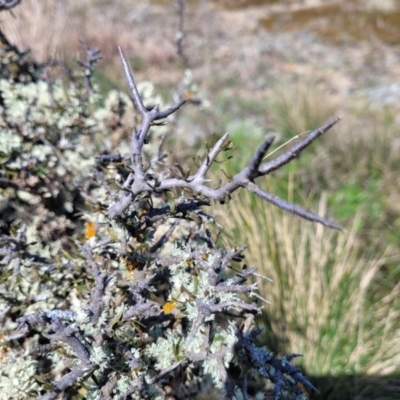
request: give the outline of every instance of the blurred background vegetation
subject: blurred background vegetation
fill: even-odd
[[[214,210],[223,228],[219,238],[224,245],[248,244],[247,259],[249,266],[256,266],[275,282],[262,281],[262,294],[271,302],[258,322],[265,327],[265,339],[272,349],[305,354],[301,365],[321,392],[317,399],[400,399],[400,219],[400,0],[299,1],[255,0],[186,1],[184,47],[194,85],[187,86],[185,95],[203,100],[199,108],[189,104],[178,117],[176,136],[169,139],[178,151],[174,156],[189,167],[193,156],[204,154],[204,142],[227,131],[237,147],[232,159],[220,166],[228,176],[242,170],[265,135],[275,134],[277,147],[287,148],[300,136],[338,114],[343,120],[298,159],[263,182],[267,190],[337,221],[346,229],[338,233],[283,213],[242,191],[226,205],[215,205]],[[1,27],[12,43],[31,50],[33,57],[40,61],[54,58],[71,63],[80,48],[79,39],[84,38],[90,46],[100,48],[104,57],[95,75],[103,94],[115,87],[125,90],[125,83],[117,52],[119,44],[129,56],[136,80],[151,80],[167,102],[171,102],[177,86],[184,75],[183,63],[176,53],[175,41],[178,28],[177,8],[174,1],[83,0],[79,1],[23,0],[20,7],[1,15]]]

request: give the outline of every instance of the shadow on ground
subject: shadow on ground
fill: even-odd
[[[400,399],[400,373],[386,376],[308,376],[309,379],[320,392],[320,394],[314,393],[310,395],[310,399],[317,400],[396,400]]]

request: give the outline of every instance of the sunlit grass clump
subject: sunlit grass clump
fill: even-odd
[[[267,332],[269,341],[275,345],[278,351],[288,347],[306,356],[301,363],[309,374],[317,376],[369,375],[374,376],[395,374],[400,365],[400,358],[393,350],[400,345],[400,330],[397,323],[400,309],[399,289],[400,283],[387,292],[372,293],[371,284],[382,279],[382,267],[394,259],[389,249],[382,249],[373,254],[362,247],[355,231],[360,215],[356,217],[353,225],[343,232],[338,232],[310,224],[262,203],[243,192],[231,202],[229,212],[217,207],[224,225],[224,241],[250,244],[245,257],[249,267],[261,266],[260,273],[270,277],[274,282],[262,281],[262,295],[272,303],[264,307],[264,314],[259,323],[270,328]],[[326,208],[326,196],[319,201],[319,214],[324,215]],[[356,391],[356,380],[352,391]],[[364,398],[361,391],[358,398]]]
[[[345,101],[338,102],[329,98],[319,87],[317,82],[311,81],[290,85],[277,85],[271,89],[267,102],[271,123],[270,129],[278,134],[281,144],[302,136],[311,129],[325,120],[328,115],[338,114],[342,116],[340,129],[336,129],[322,141],[315,143],[307,154],[301,156],[296,164],[291,169],[294,186],[293,195],[299,199],[326,190],[328,194],[328,208],[336,218],[347,224],[357,212],[364,212],[359,226],[368,244],[374,243],[382,247],[388,242],[397,243],[400,230],[400,200],[398,188],[400,184],[400,158],[398,157],[400,146],[397,111],[393,107],[373,105],[359,95],[350,97]],[[284,192],[287,187],[287,174],[283,171],[275,176],[280,183],[279,189]]]
[[[262,266],[261,273],[270,277],[274,282],[263,281],[263,294],[272,304],[264,306],[264,317],[259,319],[259,324],[266,327],[266,336],[276,351],[290,348],[307,356],[300,362],[310,375],[325,377],[336,377],[320,383],[323,399],[395,399],[398,394],[398,386],[390,383],[400,368],[400,358],[393,349],[398,348],[400,339],[398,323],[400,304],[399,296],[400,256],[396,248],[399,241],[400,226],[398,192],[399,183],[398,130],[395,110],[382,107],[373,107],[361,98],[338,105],[334,102],[321,101],[322,93],[312,83],[273,87],[267,102],[271,124],[265,127],[266,132],[276,132],[278,146],[286,148],[329,115],[344,114],[339,128],[315,145],[292,165],[263,181],[266,189],[291,201],[307,203],[309,208],[323,215],[327,211],[347,228],[340,233],[307,223],[264,204],[242,192],[231,201],[229,211],[216,206],[220,214],[219,220],[224,226],[222,240],[232,243],[247,243],[246,261],[249,267]],[[260,140],[249,127],[234,127],[231,137],[242,156],[221,167],[231,174],[236,173],[251,155],[247,150],[246,142]],[[340,380],[346,376],[345,384]]]

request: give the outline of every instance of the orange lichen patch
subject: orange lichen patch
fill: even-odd
[[[187,259],[185,262],[186,266],[192,266],[194,264],[194,260],[192,259]]]
[[[95,236],[96,234],[95,223],[94,221],[90,221],[85,223],[85,237],[87,240]]]
[[[202,255],[201,253],[201,257],[203,260],[207,260],[208,258],[208,254],[207,253],[203,253]]]
[[[175,301],[167,301],[163,307],[164,314],[165,313],[171,313],[176,306],[177,302]]]
[[[186,90],[184,94],[184,98],[188,100],[196,100],[198,95],[198,94],[190,90]]]
[[[139,265],[139,263],[135,261],[131,261],[131,262],[125,264],[125,268],[129,271],[132,271],[136,269]]]
[[[136,269],[139,265],[139,263],[135,260],[133,260],[129,257],[125,257],[124,256],[120,257],[120,259],[124,264],[124,266],[127,270],[131,272]]]
[[[147,214],[149,212],[146,210],[141,210],[139,213],[139,218]]]

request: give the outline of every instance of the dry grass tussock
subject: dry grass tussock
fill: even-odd
[[[362,226],[370,230],[374,242],[382,248],[387,243],[388,231],[400,232],[400,199],[398,187],[400,186],[400,160],[398,156],[400,149],[400,142],[398,132],[399,119],[397,110],[393,107],[372,105],[365,97],[357,95],[339,103],[333,99],[325,100],[326,96],[318,87],[318,82],[309,81],[288,86],[279,84],[270,91],[268,101],[271,123],[274,129],[281,136],[279,145],[321,124],[334,115],[340,115],[343,119],[330,133],[312,146],[308,152],[303,154],[297,163],[294,179],[297,184],[296,190],[305,193],[318,193],[323,189],[328,191],[331,203],[330,211],[334,208],[337,217],[348,221],[349,215],[353,215],[351,207],[365,213]],[[282,179],[288,174],[277,175]]]
[[[272,124],[285,139],[289,139],[296,134],[300,134],[314,129],[330,119],[335,114],[338,107],[333,95],[329,95],[329,101],[325,100],[328,96],[315,80],[306,80],[297,82],[275,84],[270,90],[268,98],[268,112],[270,116]]]
[[[396,322],[399,317],[400,302],[399,298],[400,282],[388,292],[373,295],[370,290],[372,281],[381,280],[381,267],[395,258],[389,249],[384,249],[370,257],[358,240],[354,228],[357,224],[357,217],[352,227],[340,233],[301,220],[262,203],[243,192],[231,202],[228,212],[224,207],[216,206],[220,222],[224,224],[225,241],[250,244],[245,256],[249,267],[257,266],[264,275],[273,279],[273,283],[261,281],[261,294],[270,301],[272,305],[266,305],[262,323],[270,326],[273,334],[279,340],[278,347],[304,354],[303,364],[309,373],[317,375],[370,374],[384,375],[396,372],[400,364],[400,358],[394,350],[400,345],[400,330]],[[319,214],[324,216],[326,205],[325,196],[321,196],[319,204]]]
[[[390,170],[399,168],[398,153],[400,149],[400,141],[398,135],[398,126],[399,122],[396,109],[389,106],[372,106],[364,96],[350,97],[346,100],[337,101],[334,96],[329,95],[319,88],[318,82],[311,80],[290,85],[284,84],[279,84],[272,88],[268,97],[268,108],[272,125],[276,131],[282,135],[284,141],[291,139],[295,135],[300,135],[319,126],[334,115],[338,115],[342,117],[340,124],[321,141],[317,141],[315,145],[320,155],[316,161],[323,167],[329,167],[328,173],[334,172],[341,173],[350,171],[367,174],[364,178],[370,177],[373,172],[382,172],[384,176]]]
[[[109,62],[115,58],[118,62],[117,52],[118,45],[122,46],[127,51],[132,51],[132,31],[128,28],[131,21],[137,16],[124,9],[128,6],[127,2],[121,1],[118,8],[113,7],[111,3],[107,5],[101,0],[62,1],[48,0],[25,0],[22,6],[17,7],[10,12],[3,13],[1,23],[2,28],[11,42],[23,49],[29,48],[34,58],[40,62],[54,58],[69,61],[76,55],[77,50],[80,50],[79,39],[84,39],[93,47],[101,48],[103,59]]]
[[[43,61],[54,57],[64,40],[62,36],[65,36],[71,9],[70,1],[56,2],[49,0],[37,1],[39,0],[26,0],[22,6],[16,8],[11,12],[7,12],[2,14],[1,24],[2,28],[11,42],[23,49],[30,48],[35,58],[39,61]]]

